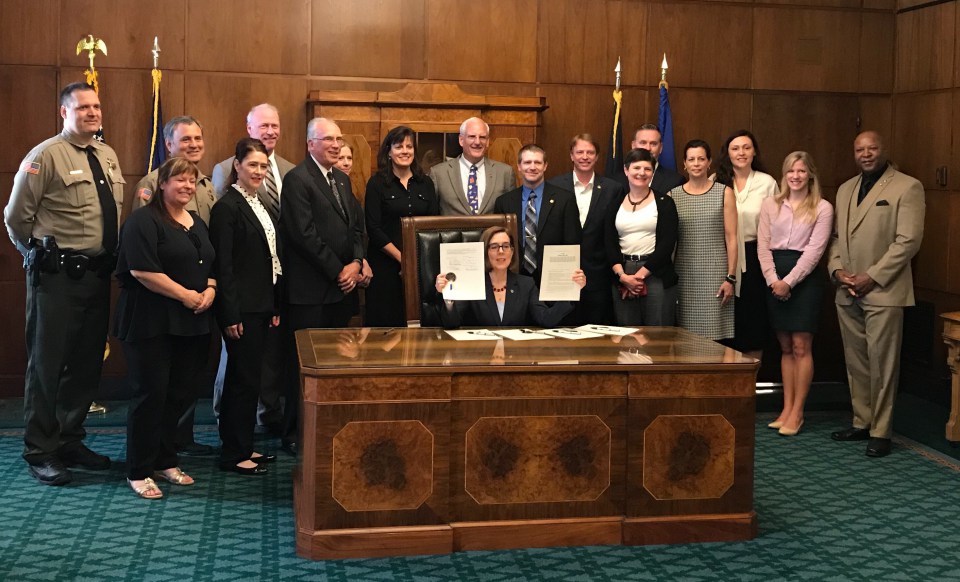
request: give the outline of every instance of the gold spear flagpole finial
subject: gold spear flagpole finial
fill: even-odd
[[[159,54],[161,51],[158,45],[158,37],[155,36],[153,44],[152,52],[153,58],[153,68],[156,69],[158,68],[158,64]]]
[[[105,43],[102,39],[96,38],[91,34],[82,39],[78,42],[76,51],[78,56],[84,51],[88,51],[89,67],[85,72],[86,82],[90,85],[94,87],[95,91],[99,92],[99,88],[94,61],[97,49],[103,54],[107,56],[107,47]]]
[[[664,52],[663,59],[661,65],[661,79],[658,87],[664,87],[669,88],[666,78],[666,75],[668,68],[667,60]]]
[[[621,87],[621,61],[619,56],[618,61],[615,70],[615,78],[616,90],[619,91]]]

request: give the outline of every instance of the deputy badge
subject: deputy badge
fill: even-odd
[[[41,164],[37,162],[32,162],[24,161],[20,167],[20,171],[35,175],[39,174]]]
[[[147,188],[140,188],[137,193],[138,196],[145,201],[150,201],[152,197],[152,191]]]

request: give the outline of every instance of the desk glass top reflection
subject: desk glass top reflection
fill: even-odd
[[[625,337],[605,336],[599,338],[574,340],[562,339],[516,341],[510,340],[456,341],[439,328],[409,328],[395,329],[373,328],[317,329],[297,331],[297,342],[303,371],[323,376],[352,374],[389,368],[409,372],[441,371],[455,368],[459,371],[475,371],[479,369],[491,372],[531,368],[559,370],[568,369],[623,370],[628,367],[682,366],[686,369],[755,368],[757,361],[736,351],[681,329],[672,327],[647,327]]]

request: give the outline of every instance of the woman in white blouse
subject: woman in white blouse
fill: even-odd
[[[757,228],[761,204],[763,200],[776,194],[778,189],[775,179],[763,171],[758,144],[754,135],[746,130],[739,130],[726,139],[722,147],[716,180],[732,189],[735,196],[738,215],[737,229],[738,255],[735,313],[735,335],[731,347],[759,359],[768,336],[769,328],[765,310],[757,307],[765,300],[766,288],[757,257]]]
[[[253,451],[253,440],[261,378],[264,346],[268,328],[279,326],[279,290],[282,272],[276,225],[257,196],[257,191],[270,167],[266,149],[258,139],[245,138],[238,142],[230,181],[232,185],[212,209],[210,226],[211,238],[216,251],[215,272],[219,273],[219,297],[214,307],[219,326],[223,330],[228,357],[220,413],[219,432],[223,444],[220,462],[221,469],[247,475],[261,475],[267,472],[265,464],[275,459],[272,455],[263,455]]]
[[[813,376],[812,340],[818,326],[820,303],[823,294],[824,276],[816,269],[830,238],[833,224],[833,207],[822,198],[816,168],[809,153],[798,151],[787,155],[783,165],[783,177],[780,191],[775,197],[765,199],[761,206],[758,233],[758,257],[768,290],[767,303],[771,326],[775,330],[782,353],[781,359],[784,405],[779,417],[767,426],[779,430],[780,435],[791,436],[798,434],[803,423],[803,409]]]

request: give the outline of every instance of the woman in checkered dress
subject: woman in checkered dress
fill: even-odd
[[[731,189],[708,178],[711,157],[709,144],[701,140],[692,140],[684,146],[684,167],[689,177],[686,184],[673,189],[670,193],[676,204],[679,217],[679,236],[675,264],[679,278],[678,325],[688,330],[713,340],[728,339],[734,337],[734,313],[733,304],[737,258],[737,214],[735,197]]]

